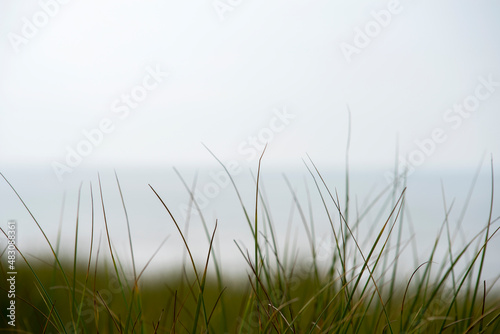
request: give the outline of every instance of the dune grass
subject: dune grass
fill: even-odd
[[[247,249],[235,241],[235,246],[248,266],[248,276],[228,279],[221,269],[220,260],[214,250],[214,238],[218,231],[217,222],[208,222],[194,196],[196,177],[191,188],[179,172],[175,170],[191,198],[190,209],[198,213],[209,245],[204,262],[195,261],[187,237],[187,222],[178,220],[153,185],[149,185],[164,210],[183,242],[188,265],[179,268],[164,281],[143,276],[147,267],[137,269],[134,257],[133,239],[118,176],[116,180],[125,213],[132,270],[126,270],[124,260],[117,256],[109,230],[100,177],[97,186],[98,194],[90,184],[92,210],[90,248],[86,254],[78,253],[80,214],[80,195],[76,217],[73,254],[61,254],[59,237],[54,246],[34,216],[33,220],[52,252],[29,258],[18,248],[16,304],[16,328],[8,326],[5,310],[8,302],[2,295],[1,329],[18,333],[353,333],[500,333],[500,296],[493,283],[488,286],[482,276],[488,246],[498,231],[498,218],[492,217],[494,200],[492,167],[492,187],[489,219],[464,243],[456,242],[459,226],[452,231],[447,217],[453,204],[448,205],[444,196],[445,216],[429,257],[422,259],[417,254],[403,253],[413,240],[404,241],[401,233],[405,220],[405,177],[398,177],[361,210],[350,212],[349,174],[346,172],[345,199],[341,201],[336,190],[329,186],[310,158],[305,165],[315,189],[322,203],[327,221],[315,221],[307,203],[301,203],[290,182],[285,177],[310,248],[307,260],[294,249],[294,240],[290,237],[284,245],[279,244],[266,196],[260,181],[262,155],[256,172],[254,203],[244,203],[238,188],[225,166],[218,160],[227,173],[241,206],[242,216],[253,238],[253,249]],[[315,232],[315,224],[329,224],[331,230],[330,243],[319,244]],[[94,232],[94,217],[99,214],[104,217],[105,233],[97,237]],[[7,294],[5,247],[1,256],[2,294]],[[376,222],[366,221],[365,216],[383,201],[385,210],[378,211]],[[413,272],[401,271],[401,261],[415,263]],[[444,257],[438,258],[437,248],[442,243],[448,249]],[[360,230],[369,230],[370,240],[359,240]],[[29,208],[6,178],[1,175],[30,213]],[[102,237],[107,247],[100,248]]]

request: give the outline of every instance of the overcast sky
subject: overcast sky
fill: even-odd
[[[393,166],[397,136],[401,153],[422,168],[464,168],[476,166],[484,151],[500,160],[500,3],[493,1],[281,1],[188,1],[76,0],[68,1],[44,0],[39,2],[1,1],[0,9],[0,166],[29,164],[38,168],[79,168],[104,165],[169,165],[202,164],[213,160],[201,143],[205,144],[222,159],[253,163],[264,142],[270,142],[266,158],[269,164],[295,162],[309,154],[317,161],[334,165],[343,165],[348,125],[347,104],[351,111],[351,166]]]

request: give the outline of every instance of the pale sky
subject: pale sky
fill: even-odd
[[[298,1],[147,1],[117,0],[109,1],[45,1],[36,2],[1,1],[0,9],[0,166],[30,165],[49,170],[55,162],[67,165],[68,150],[88,149],[83,132],[98,128],[103,121],[108,134],[97,135],[88,155],[75,162],[75,168],[105,165],[169,165],[201,164],[214,161],[201,142],[211,148],[221,159],[253,163],[264,142],[270,142],[266,158],[269,164],[298,162],[308,154],[316,161],[343,166],[348,124],[347,104],[352,112],[351,166],[393,166],[397,135],[401,155],[410,155],[425,168],[466,168],[476,166],[484,151],[500,161],[500,4],[496,1]],[[469,103],[470,112],[447,111],[455,105]],[[124,97],[135,93],[138,100],[125,102]],[[357,52],[345,57],[346,46]]]

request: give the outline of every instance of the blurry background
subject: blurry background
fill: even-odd
[[[274,205],[282,227],[286,228],[292,198],[280,173],[286,173],[301,197],[305,196],[304,183],[313,186],[301,159],[308,154],[344,196],[344,170],[350,108],[351,114],[350,166],[354,192],[360,193],[359,206],[374,188],[387,187],[387,174],[394,170],[397,150],[401,159],[397,168],[410,167],[408,205],[413,207],[417,235],[424,239],[438,229],[444,217],[441,182],[446,190],[447,206],[456,198],[454,224],[458,220],[477,166],[484,161],[465,227],[477,232],[487,222],[490,196],[489,158],[500,159],[500,42],[500,4],[495,1],[367,1],[356,3],[344,1],[231,1],[227,0],[185,1],[71,1],[44,0],[27,2],[2,1],[0,10],[0,171],[12,182],[51,238],[56,239],[64,191],[67,197],[63,217],[63,238],[73,238],[78,186],[83,180],[83,229],[88,232],[89,180],[98,198],[96,172],[100,172],[111,215],[116,214],[116,240],[125,236],[123,216],[112,168],[117,169],[129,208],[138,251],[146,259],[168,233],[174,251],[179,238],[148,186],[150,182],[166,198],[180,217],[189,197],[171,166],[177,167],[190,186],[197,171],[199,175],[198,190],[211,225],[219,217],[221,245],[227,241],[228,256],[242,261],[231,240],[250,235],[232,187],[227,186],[219,165],[203,145],[207,145],[222,162],[233,165],[233,174],[252,207],[253,183],[249,168],[255,173],[259,155],[267,141],[263,179],[276,192]],[[46,249],[45,243],[34,243],[41,235],[4,181],[0,185],[0,221],[3,227],[8,219],[18,219],[20,243]],[[205,241],[202,232],[191,237]],[[490,266],[499,267],[493,258]]]

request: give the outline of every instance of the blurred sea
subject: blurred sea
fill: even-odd
[[[489,167],[485,164],[481,169],[469,200],[468,196],[475,176],[475,170],[422,172],[418,170],[408,177],[404,208],[399,217],[402,221],[402,252],[400,267],[403,273],[409,272],[425,261],[449,211],[448,224],[455,252],[482,230],[488,221],[491,196],[491,178]],[[182,241],[169,215],[148,185],[153,186],[169,208],[186,235],[194,256],[201,262],[207,257],[208,241],[199,214],[194,210],[189,214],[190,196],[173,168],[116,168],[130,223],[136,266],[142,268],[165,238],[169,238],[152,261],[148,273],[175,271],[185,256]],[[51,171],[32,168],[8,168],[1,171],[18,192],[52,243],[56,247],[60,230],[60,252],[69,258],[73,257],[79,186],[82,181],[79,223],[78,250],[81,257],[88,259],[91,230],[91,186],[94,200],[94,257],[100,240],[101,254],[109,252],[104,224],[97,170],[81,169],[61,184]],[[301,170],[264,169],[261,174],[261,184],[269,215],[273,222],[281,254],[285,250],[298,253],[306,259],[311,255],[302,215],[309,225],[313,219],[316,248],[331,249],[332,234],[326,211],[311,174],[305,167]],[[253,252],[251,232],[235,191],[220,167],[182,168],[177,168],[188,186],[193,187],[210,234],[218,221],[215,245],[224,271],[238,273],[248,272],[246,263],[234,242]],[[349,221],[351,225],[361,216],[359,228],[355,232],[365,252],[389,215],[397,197],[401,194],[402,186],[394,193],[388,189],[372,207],[371,204],[388,184],[384,176],[385,170],[350,170]],[[0,180],[0,226],[5,229],[8,220],[15,219],[18,223],[18,247],[30,258],[49,254],[50,250],[40,231],[20,201],[4,180]],[[99,169],[105,211],[112,245],[124,265],[130,267],[131,259],[125,215],[113,169]],[[248,170],[234,174],[234,178],[252,223],[255,215],[255,176]],[[333,196],[338,196],[343,211],[346,201],[344,171],[319,169]],[[500,236],[494,236],[489,245],[483,278],[491,280],[500,274]],[[316,177],[335,227],[339,228],[339,215],[320,179]],[[435,262],[442,263],[448,244],[446,226],[443,231]],[[259,230],[263,231],[266,211],[259,202]],[[493,220],[500,215],[499,201],[494,201]],[[285,176],[294,192],[300,207],[296,205]],[[6,238],[1,238],[0,245],[3,250],[6,246]],[[393,231],[393,243],[397,235],[399,223]],[[500,224],[497,220],[492,226],[492,231]],[[470,249],[478,249],[475,241]]]

